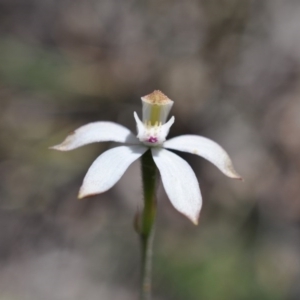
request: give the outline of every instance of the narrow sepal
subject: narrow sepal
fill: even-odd
[[[103,142],[110,141],[123,143],[134,144],[139,144],[138,139],[132,134],[130,130],[123,126],[116,123],[110,122],[93,122],[95,123],[90,123],[79,128],[70,134],[61,144],[51,147],[51,149],[62,151],[67,151],[72,150],[85,145],[96,142]]]
[[[221,146],[215,142],[207,138],[201,136],[193,135],[181,135],[183,136],[176,137],[166,141],[163,145],[164,148],[172,149],[176,150],[190,153],[201,156],[211,162],[225,174],[229,177],[242,180],[242,178],[235,170],[232,162],[229,156],[225,150]]]
[[[89,169],[85,177],[82,185],[80,189],[78,197],[81,198],[94,195],[105,192],[113,186],[122,176],[130,165],[142,155],[143,155],[147,148],[143,146],[121,146],[109,150],[100,155],[93,163]]]
[[[171,202],[176,209],[190,219],[195,224],[197,224],[200,211],[202,204],[202,199],[198,182],[194,172],[187,162],[175,154],[165,149],[159,148],[151,148],[154,161],[160,172],[164,188]]]

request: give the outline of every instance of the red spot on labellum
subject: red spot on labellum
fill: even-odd
[[[148,142],[152,143],[156,143],[157,142],[157,138],[155,137],[150,137],[148,140]]]

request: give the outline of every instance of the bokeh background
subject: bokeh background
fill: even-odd
[[[0,0],[0,300],[26,300],[137,299],[139,276],[139,242],[133,227],[133,217],[142,204],[142,196],[139,163],[134,163],[116,186],[106,193],[86,200],[77,201],[77,193],[87,169],[96,157],[111,146],[107,143],[95,144],[67,153],[52,151],[47,148],[61,142],[69,132],[86,123],[99,120],[115,121],[135,130],[133,111],[141,112],[140,97],[158,88],[176,102],[171,113],[177,118],[169,136],[189,133],[203,135],[220,143],[229,153],[244,182],[228,179],[204,159],[187,154],[179,154],[191,164],[198,177],[204,200],[199,226],[195,226],[173,209],[161,185],[158,191],[159,211],[154,249],[154,299],[187,300],[263,300],[300,299],[300,72],[300,2],[289,0],[142,0],[138,1],[96,0]]]

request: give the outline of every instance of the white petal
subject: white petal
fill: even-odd
[[[111,188],[122,176],[130,165],[132,163],[142,155],[146,152],[147,148],[143,146],[121,146],[109,150],[105,152],[96,159],[91,166],[88,171],[85,177],[82,185],[79,192],[79,198],[90,196],[104,192]]]
[[[125,143],[135,144],[139,144],[138,139],[132,134],[130,130],[123,126],[116,123],[110,122],[93,122],[95,123],[90,123],[79,128],[69,135],[62,143],[50,148],[53,149],[63,151],[73,150],[74,149],[90,143],[99,142],[111,141]]]
[[[173,116],[172,116],[167,123],[163,124],[162,127],[162,134],[164,135],[165,139],[168,134],[171,127],[175,121],[175,117]]]
[[[146,129],[144,123],[141,121],[136,112],[134,112],[134,118],[136,122],[138,135],[139,135],[145,131],[146,131]]]
[[[242,179],[240,175],[236,172],[234,168],[231,160],[229,156],[223,148],[215,142],[211,140],[201,136],[191,135],[185,135],[173,138],[165,142],[163,146],[165,148],[177,150],[187,152],[201,156],[206,159],[212,163],[218,168],[226,175],[231,178]]]
[[[187,217],[195,224],[197,224],[200,210],[202,205],[202,200],[198,182],[194,172],[187,162],[175,154],[167,150],[160,148],[151,148],[154,161],[159,169],[165,190],[171,202],[176,209]]]

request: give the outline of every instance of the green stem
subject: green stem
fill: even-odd
[[[142,259],[141,272],[141,300],[151,300],[151,282],[152,260],[152,250],[154,231],[153,226],[155,221],[156,213],[156,197],[155,197],[157,178],[157,169],[152,157],[151,150],[149,150],[141,157],[141,164],[143,185],[144,199],[144,208],[141,217],[141,222],[139,228],[139,232],[141,244]]]

